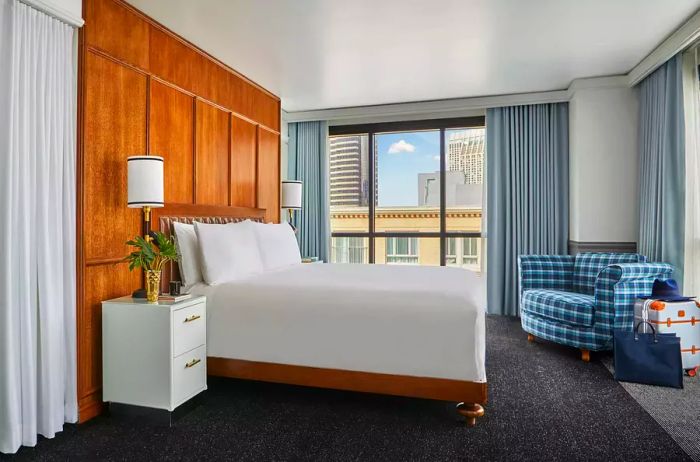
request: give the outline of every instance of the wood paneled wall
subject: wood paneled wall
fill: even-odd
[[[141,232],[141,210],[126,208],[127,190],[126,157],[146,153],[165,157],[165,199],[167,203],[211,204],[265,208],[267,221],[279,221],[280,154],[280,99],[242,76],[168,30],[121,0],[83,0],[85,24],[80,33],[79,53],[78,244],[78,388],[81,422],[101,413],[101,301],[130,293],[141,285],[141,273],[131,272],[121,260],[128,250],[123,242]]]

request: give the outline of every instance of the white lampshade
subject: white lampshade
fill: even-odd
[[[290,209],[302,209],[302,181],[286,180],[282,181],[281,198],[281,208]]]
[[[128,157],[127,161],[128,171],[128,208],[157,207],[164,207],[164,201],[163,170],[164,161],[162,157],[158,156],[150,156],[141,155]]]

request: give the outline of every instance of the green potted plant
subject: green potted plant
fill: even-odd
[[[140,236],[126,242],[126,244],[136,248],[124,260],[129,262],[129,269],[132,270],[139,268],[144,269],[146,276],[146,284],[147,300],[150,302],[157,302],[158,298],[161,274],[164,265],[169,261],[177,261],[178,257],[174,239],[161,232],[149,232],[148,239]]]

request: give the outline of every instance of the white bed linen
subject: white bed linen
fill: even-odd
[[[223,224],[213,224],[194,222],[194,226],[201,255],[200,259],[202,276],[205,282],[210,285],[216,285],[239,279],[244,279],[251,275],[263,272],[263,266],[253,222],[249,220],[234,222]]]
[[[473,272],[459,268],[337,264],[302,264],[215,286],[196,285],[191,292],[207,296],[208,356],[337,369],[485,382],[485,318],[483,281]]]

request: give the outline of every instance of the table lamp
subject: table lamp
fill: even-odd
[[[162,157],[158,156],[151,156],[142,155],[138,156],[132,156],[127,158],[128,173],[128,202],[127,206],[130,208],[142,208],[143,212],[144,226],[144,237],[149,240],[148,234],[150,231],[150,213],[152,208],[163,207],[164,203],[163,170],[164,161]]]
[[[128,156],[127,161],[128,185],[128,194],[127,207],[132,208],[141,208],[143,212],[143,230],[144,238],[149,241],[151,210],[153,208],[164,207],[163,169],[164,161],[162,157],[149,155]],[[135,298],[146,298],[146,289],[137,289],[131,296]]]
[[[281,209],[287,209],[288,213],[288,221],[290,226],[296,231],[296,228],[292,225],[293,213],[294,210],[298,210],[302,208],[302,182],[295,180],[284,180],[281,184]]]

